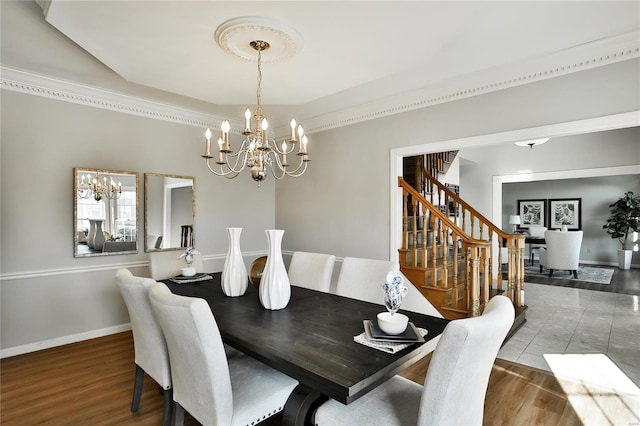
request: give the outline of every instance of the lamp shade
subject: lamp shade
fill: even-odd
[[[509,224],[513,225],[517,225],[521,224],[521,219],[519,215],[510,215],[509,218]]]

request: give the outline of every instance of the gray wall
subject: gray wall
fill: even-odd
[[[580,254],[580,260],[586,263],[613,264],[617,266],[617,250],[621,248],[617,239],[612,239],[602,227],[609,216],[609,205],[629,190],[640,195],[640,175],[618,176],[553,180],[539,182],[513,183],[503,185],[503,211],[506,216],[517,213],[517,199],[526,199],[581,198],[583,241]],[[633,263],[640,263],[640,258],[637,251],[632,258]],[[508,224],[508,219],[503,219],[503,224]]]
[[[621,63],[487,94],[314,134],[310,141],[311,166],[305,177],[279,182],[276,189],[276,226],[287,230],[283,244],[284,249],[332,253],[339,257],[348,256],[388,259],[390,251],[390,149],[434,143],[474,136],[491,134],[639,110],[639,61],[633,60]],[[491,155],[483,156],[472,167],[461,162],[461,195],[491,220],[492,214],[492,174],[513,174],[525,167],[512,161],[511,156],[516,147],[493,151]],[[568,158],[560,159],[563,168],[601,167],[603,163],[638,164],[638,150],[625,152],[609,161],[610,151],[604,146],[594,153],[580,151]],[[535,149],[526,166],[557,171],[558,165]]]
[[[264,230],[275,226],[284,229],[283,249],[325,252],[337,255],[387,259],[389,254],[389,150],[395,148],[638,110],[638,60],[631,60],[609,66],[396,115],[311,135],[311,169],[301,178],[284,180],[275,185],[272,178],[259,187],[245,175],[231,181],[210,175],[201,160],[202,129],[3,90],[2,95],[1,232],[2,236],[1,328],[0,347],[4,350],[24,345],[33,348],[41,344],[95,336],[128,322],[126,310],[112,280],[117,267],[129,267],[134,274],[147,275],[147,256],[140,245],[138,254],[77,259],[73,257],[72,200],[73,166],[134,171],[142,178],[144,172],[195,176],[197,181],[196,246],[203,254],[206,270],[221,271],[227,244],[225,226],[243,227],[241,245],[248,262],[267,251]],[[474,195],[482,199],[491,197],[486,191]]]
[[[148,258],[140,238],[137,254],[86,258],[73,258],[73,166],[138,172],[142,186],[144,172],[195,176],[197,183],[195,228],[198,232],[196,245],[203,255],[207,271],[221,271],[227,249],[226,226],[244,227],[241,243],[249,265],[252,257],[266,253],[267,243],[264,229],[273,228],[275,221],[275,185],[273,179],[265,181],[260,188],[246,175],[230,180],[212,175],[200,157],[203,137],[202,129],[35,96],[2,90],[1,165],[1,272],[0,348],[4,349],[58,339],[68,336],[89,337],[103,329],[109,329],[129,322],[127,313],[113,280],[116,268],[129,267],[134,274],[148,275]],[[140,186],[139,230],[143,230],[143,190]]]

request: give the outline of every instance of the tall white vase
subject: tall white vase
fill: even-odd
[[[286,307],[290,299],[291,293],[291,289],[289,280],[282,256],[281,249],[281,242],[284,234],[284,230],[265,230],[267,237],[269,246],[267,260],[260,283],[259,290],[259,295],[260,301],[265,309],[274,310],[282,309]]]
[[[225,295],[232,297],[242,296],[246,292],[248,285],[248,276],[247,271],[240,248],[240,239],[242,228],[227,228],[229,243],[227,255],[225,261],[221,279],[222,285],[222,289]]]
[[[91,219],[89,219],[90,225],[89,232],[87,238],[87,244],[89,248],[93,249],[94,245],[93,241],[95,236],[95,220]]]
[[[96,250],[102,251],[104,245],[105,239],[104,233],[102,227],[103,220],[95,220],[95,235],[93,239],[93,249]]]

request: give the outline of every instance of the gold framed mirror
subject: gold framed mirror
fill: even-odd
[[[144,177],[145,183],[145,252],[168,250],[178,250],[187,247],[194,247],[195,241],[194,235],[195,207],[196,198],[195,193],[195,177],[152,173],[145,173]]]
[[[74,168],[74,257],[88,257],[137,253],[139,174],[134,172],[86,168]]]

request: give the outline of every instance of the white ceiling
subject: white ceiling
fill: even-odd
[[[476,1],[279,1],[84,1],[42,0],[41,17],[78,45],[129,82],[221,106],[255,105],[257,64],[228,54],[213,40],[216,27],[230,19],[245,16],[261,16],[274,19],[296,30],[302,37],[301,51],[284,61],[264,63],[262,101],[266,105],[283,105],[282,110],[299,109],[309,118],[333,114],[351,108],[367,111],[373,103],[415,103],[416,99],[444,99],[461,94],[478,94],[497,84],[506,87],[584,69],[584,58],[595,58],[623,48],[637,58],[640,29],[640,1],[569,1],[565,2],[511,1],[494,2]],[[17,61],[23,66],[34,63],[44,70],[43,62],[57,60],[50,52],[36,61]],[[65,75],[59,64],[48,68],[73,79],[70,69]]]

